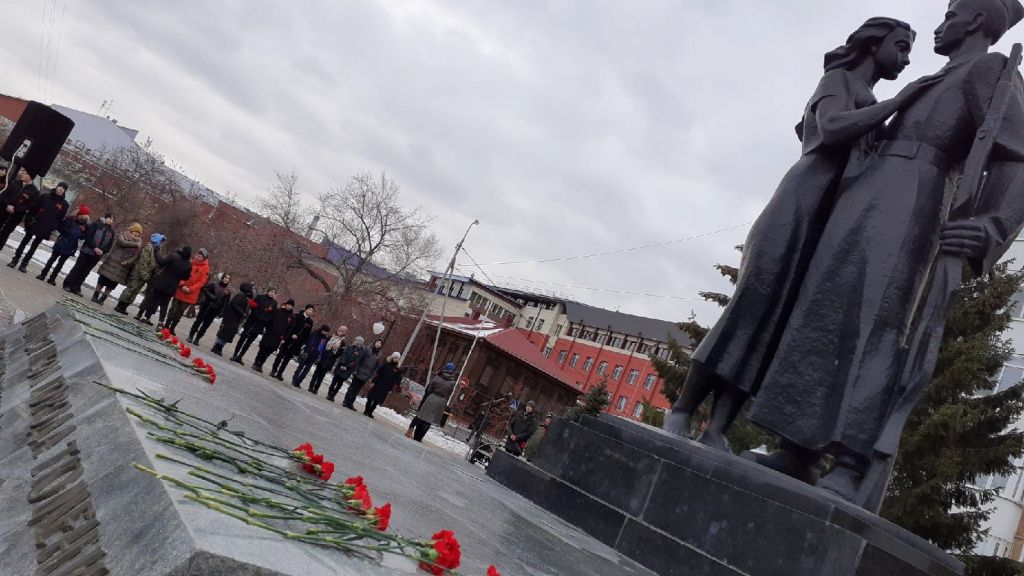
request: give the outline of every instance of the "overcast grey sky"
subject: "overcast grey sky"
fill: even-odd
[[[448,252],[471,220],[481,219],[466,245],[479,264],[577,255],[665,241],[736,226],[754,219],[800,151],[793,128],[819,78],[823,53],[839,44],[866,18],[880,14],[908,20],[920,34],[910,66],[898,83],[879,86],[879,96],[891,96],[905,82],[937,70],[944,62],[932,52],[932,32],[942,19],[946,0],[684,0],[468,1],[400,0],[331,2],[25,0],[7,5],[1,92],[96,112],[103,100],[114,100],[113,115],[209,186],[249,204],[271,184],[274,170],[298,169],[308,197],[360,170],[386,170],[401,183],[406,201],[436,215],[436,231]],[[702,302],[653,298],[557,287],[563,284],[692,298],[701,290],[729,290],[712,265],[739,261],[732,247],[745,239],[746,227],[715,235],[630,254],[551,264],[484,266],[495,282],[536,279],[535,289],[561,291],[588,303],[675,321],[695,310],[703,322],[714,321],[717,307]],[[59,38],[60,51],[45,83],[40,80],[40,54],[55,54]],[[49,52],[44,40],[44,7],[56,15]],[[1021,27],[1001,42],[1001,50],[1024,38]]]

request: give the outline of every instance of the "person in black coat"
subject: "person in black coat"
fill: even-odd
[[[108,213],[102,218],[90,225],[78,256],[74,265],[65,278],[63,284],[63,289],[67,292],[82,296],[81,287],[88,275],[99,262],[105,254],[109,252],[114,243],[115,233],[113,229],[114,217],[112,213]]]
[[[331,337],[324,352],[317,362],[308,390],[317,395],[319,390],[327,373],[331,371],[342,354],[346,346],[346,336],[348,328],[343,325],[337,328],[335,335]]]
[[[265,361],[282,344],[284,337],[288,332],[295,317],[293,313],[294,300],[288,299],[281,307],[274,311],[260,341],[256,358],[252,366],[253,370],[262,373]]]
[[[277,308],[276,289],[272,287],[267,289],[266,293],[255,297],[254,301],[251,305],[251,311],[242,327],[241,337],[230,360],[244,366],[243,357],[259,335],[264,332],[273,317],[273,313]]]
[[[82,239],[86,236],[89,226],[89,216],[90,212],[87,206],[81,205],[72,215],[67,217],[60,223],[59,228],[60,233],[51,250],[51,255],[36,279],[45,281],[55,287],[57,277],[67,259],[76,252]],[[45,278],[52,268],[52,273],[48,279]]]
[[[324,324],[315,332],[311,332],[303,349],[299,356],[298,365],[293,375],[292,384],[295,387],[301,387],[302,382],[314,365],[318,363],[327,352],[327,345],[331,337],[330,328],[328,324]],[[308,391],[314,392],[312,388]]]
[[[372,386],[367,396],[363,414],[374,419],[373,412],[378,406],[384,402],[392,391],[400,390],[404,370],[398,367],[402,356],[399,352],[395,352],[384,362],[379,364],[371,381]]]
[[[298,355],[301,349],[308,339],[313,329],[315,309],[313,305],[307,304],[302,312],[295,314],[291,325],[283,340],[272,368],[271,375],[283,382],[283,373],[289,362],[294,356]]]
[[[0,252],[4,248],[10,235],[25,216],[36,204],[40,194],[38,189],[33,182],[33,177],[22,167],[18,172],[16,178],[0,192]]]
[[[250,309],[253,293],[253,284],[245,282],[239,286],[240,292],[229,299],[223,314],[221,326],[216,335],[216,341],[211,351],[218,356],[222,355],[224,345],[231,342]]]
[[[62,182],[48,194],[41,195],[33,209],[26,213],[24,221],[25,233],[8,267],[13,268],[17,267],[19,271],[23,273],[27,272],[27,266],[38,247],[43,240],[48,240],[57,229],[66,216],[69,206],[68,202],[65,196],[68,186],[66,182]],[[20,266],[17,265],[21,258]]]
[[[186,340],[189,344],[197,345],[215,318],[222,316],[226,306],[231,297],[229,286],[231,279],[231,273],[223,273],[219,280],[207,284],[202,290],[200,294],[199,309]]]
[[[166,316],[169,304],[175,293],[181,281],[188,279],[191,274],[191,262],[192,250],[190,246],[185,246],[164,258],[156,254],[156,262],[161,271],[152,280],[146,295],[135,318],[139,321],[151,325],[150,317],[159,309],[159,322],[162,326]]]

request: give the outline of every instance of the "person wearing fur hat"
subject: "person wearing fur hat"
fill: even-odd
[[[82,296],[81,288],[88,275],[111,249],[116,235],[113,229],[114,216],[111,212],[90,225],[75,263],[63,281],[63,290],[78,296]]]
[[[118,303],[115,307],[114,311],[123,315],[128,315],[128,306],[132,304],[137,296],[156,274],[157,270],[156,258],[159,254],[160,249],[166,241],[166,236],[154,232],[150,237],[149,242],[141,249],[140,254],[127,279],[126,285],[118,299]]]
[[[98,271],[99,279],[95,290],[92,296],[92,301],[102,306],[112,290],[119,284],[126,284],[133,268],[140,256],[142,249],[141,235],[143,230],[141,224],[135,223],[118,234],[109,253],[105,258]]]
[[[295,303],[294,299],[289,299],[272,313],[270,321],[259,343],[257,355],[251,369],[262,374],[264,364],[271,354],[280,347],[294,320],[293,310]]]
[[[398,352],[393,352],[386,361],[379,364],[371,381],[371,388],[367,396],[363,414],[370,418],[374,418],[373,413],[376,408],[385,401],[390,393],[401,389],[401,384],[404,370],[398,366],[402,355]]]
[[[81,205],[74,213],[63,220],[59,227],[60,234],[51,251],[51,255],[36,279],[45,281],[55,287],[57,277],[67,259],[78,250],[80,241],[85,237],[88,231],[90,211],[87,206]],[[50,273],[49,279],[45,278]]]
[[[180,282],[174,295],[167,317],[165,327],[170,330],[171,334],[175,336],[175,329],[189,306],[194,306],[198,301],[200,293],[209,276],[209,266],[208,253],[205,248],[201,248],[192,255],[191,264],[191,271],[188,277]]]
[[[59,227],[62,221],[66,217],[69,205],[65,196],[68,186],[66,182],[61,182],[47,194],[40,197],[33,209],[26,213],[24,221],[25,233],[15,252],[14,257],[7,267],[16,268],[23,273],[27,272],[27,266],[38,247],[43,240],[48,240]]]
[[[0,192],[0,251],[4,248],[11,233],[37,203],[40,193],[38,189],[33,182],[33,176],[23,168],[18,171],[16,179]]]

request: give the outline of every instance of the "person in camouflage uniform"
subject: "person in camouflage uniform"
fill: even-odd
[[[158,271],[156,263],[156,251],[166,242],[166,237],[159,233],[155,233],[151,235],[149,244],[143,248],[141,253],[130,274],[125,288],[121,293],[115,311],[126,316],[128,307],[133,302],[137,296]]]

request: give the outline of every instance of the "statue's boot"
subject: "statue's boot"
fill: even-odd
[[[741,457],[751,460],[761,465],[787,475],[807,484],[814,485],[819,481],[821,470],[821,456],[818,452],[805,449],[785,441],[780,448],[767,455],[750,451],[742,452]]]
[[[700,438],[700,442],[709,447],[729,453],[732,453],[726,434],[748,399],[748,395],[733,386],[720,386],[716,391],[709,422],[707,428]]]
[[[838,456],[835,462],[835,467],[817,485],[821,488],[830,492],[850,502],[856,502],[864,476],[866,465],[857,458],[852,456]]]
[[[704,367],[701,362],[693,361],[679,397],[665,418],[663,425],[663,429],[673,434],[687,438],[693,438],[692,427],[692,418],[694,414],[707,397],[725,383],[711,371]]]

